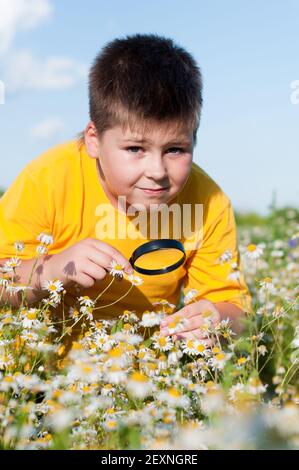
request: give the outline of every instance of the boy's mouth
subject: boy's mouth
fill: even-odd
[[[159,188],[154,188],[156,189],[148,188],[137,188],[140,189],[146,193],[147,194],[159,194],[164,192],[170,188],[168,187],[163,187]]]

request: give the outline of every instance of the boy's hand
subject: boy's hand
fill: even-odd
[[[58,278],[66,288],[74,283],[78,284],[84,288],[89,288],[93,286],[97,280],[101,280],[105,278],[110,269],[110,265],[113,260],[122,265],[128,274],[132,274],[134,271],[128,260],[116,249],[109,244],[94,238],[86,238],[59,253],[53,255],[49,261],[47,276],[50,275],[50,279]]]
[[[169,336],[174,335],[174,339],[203,339],[207,337],[206,332],[206,327],[210,321],[215,325],[221,321],[221,317],[219,312],[213,303],[205,299],[187,305],[173,314],[166,317],[161,323],[160,328],[161,326],[160,332],[162,335]],[[177,328],[174,326],[177,322]]]

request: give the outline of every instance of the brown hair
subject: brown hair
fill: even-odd
[[[202,103],[202,76],[200,70],[191,54],[174,43],[172,39],[159,36],[155,34],[137,34],[123,38],[118,38],[107,44],[96,57],[89,73],[89,113],[100,137],[105,130],[117,126],[134,129],[136,124],[144,130],[149,129],[152,122],[161,122],[176,125],[180,131],[183,127],[193,132],[193,140],[196,145],[196,134],[199,126]],[[84,131],[77,136],[80,142],[84,143]]]

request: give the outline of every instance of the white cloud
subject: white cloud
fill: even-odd
[[[0,0],[0,55],[7,53],[15,37],[16,33],[23,29],[23,30],[30,29],[35,27],[50,17],[53,9],[50,0]]]
[[[4,72],[4,79],[8,92],[12,92],[29,90],[68,89],[87,76],[87,67],[70,58],[55,56],[43,59],[33,56],[30,50],[25,49],[10,54],[6,62]]]
[[[14,50],[13,43],[15,36],[22,30],[26,30],[34,28],[49,18],[52,14],[53,8],[50,0],[0,0],[0,43],[1,71],[1,78],[5,84],[7,92],[16,92],[34,90],[68,89],[87,76],[88,71],[87,67],[70,58],[56,55],[44,58],[34,56],[30,50]]]
[[[39,139],[50,139],[60,134],[64,131],[65,131],[65,126],[61,119],[59,118],[53,117],[49,117],[49,118],[41,122],[34,126],[31,130],[31,134],[34,138]]]

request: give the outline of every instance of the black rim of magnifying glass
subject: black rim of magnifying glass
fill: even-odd
[[[183,264],[186,258],[186,254],[182,243],[176,240],[171,239],[161,239],[159,240],[155,240],[145,243],[136,249],[133,253],[129,261],[133,268],[138,272],[142,274],[147,274],[151,275],[168,273],[174,270]],[[174,264],[164,268],[156,269],[147,269],[136,266],[135,265],[136,260],[141,256],[148,253],[162,249],[166,249],[167,248],[174,248],[180,250],[184,255]]]

